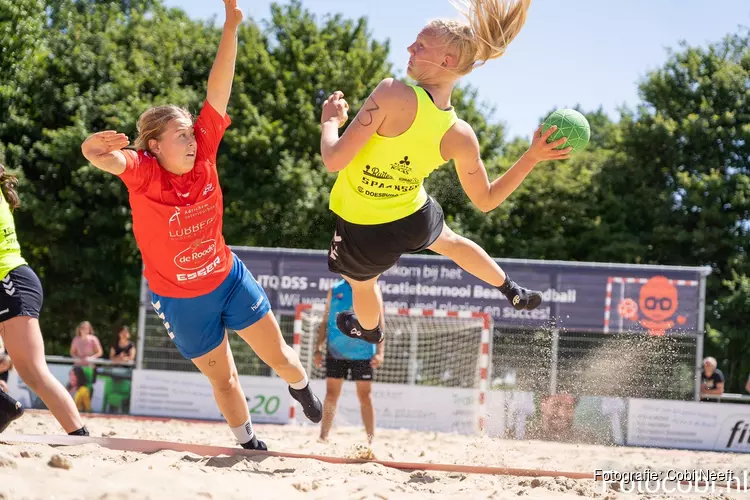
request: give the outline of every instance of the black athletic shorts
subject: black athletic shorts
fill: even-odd
[[[402,255],[424,251],[437,240],[443,230],[444,216],[442,208],[437,201],[429,197],[426,203],[416,212],[404,218],[384,224],[368,225],[351,224],[338,216],[334,236],[331,243],[328,259],[329,271],[349,277],[356,281],[366,281],[376,277],[394,266]]]
[[[326,378],[344,379],[356,381],[371,381],[373,378],[373,369],[370,364],[370,360],[355,360],[339,359],[328,356],[326,358]]]
[[[12,270],[4,279],[0,280],[0,316],[0,322],[20,316],[26,316],[38,319],[43,303],[43,291],[41,283],[35,272],[28,265],[22,265]]]

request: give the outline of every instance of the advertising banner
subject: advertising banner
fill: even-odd
[[[703,308],[700,283],[707,271],[701,268],[634,266],[542,261],[496,260],[506,272],[522,286],[542,291],[545,303],[534,311],[516,311],[498,290],[474,277],[446,258],[429,255],[407,255],[380,278],[380,286],[387,306],[456,310],[462,309],[489,313],[494,319],[496,326],[518,326],[534,328],[555,326],[573,331],[615,332],[620,331],[646,331],[658,335],[677,332],[696,334],[700,332],[700,313]],[[340,277],[327,270],[327,252],[319,251],[234,247],[234,251],[246,265],[266,291],[275,311],[292,312],[297,304],[323,302],[329,289]]]
[[[463,434],[475,434],[478,430],[479,419],[478,408],[478,391],[474,389],[437,387],[383,383],[373,382],[372,387],[372,397],[375,413],[376,424],[378,428],[419,430]],[[333,425],[344,426],[362,426],[360,405],[354,383],[345,383],[337,407]],[[322,399],[325,395],[325,380],[310,381],[312,390]],[[295,416],[296,423],[304,425],[312,425],[301,412],[298,404]]]
[[[171,371],[149,370],[135,370],[133,376],[133,399],[131,405],[131,414],[143,416],[166,417],[222,421],[223,417],[217,407],[209,380],[202,373]],[[241,375],[239,379],[247,400],[253,423],[266,423],[285,424],[289,422],[290,396],[285,382],[281,378],[246,376]]]
[[[487,393],[484,419],[486,436],[520,440],[531,439],[597,444],[625,444],[627,404],[625,399],[594,396],[575,397],[570,395],[541,396],[527,391],[493,391]],[[478,391],[474,389],[379,383],[372,383],[372,398],[378,428],[421,430],[471,435],[477,433],[479,421]],[[345,383],[337,407],[334,425],[358,427],[362,425],[360,406],[354,383]],[[320,395],[325,394],[325,380],[312,380],[311,387]],[[296,411],[296,423],[310,425],[301,412]]]
[[[750,406],[741,404],[720,404],[669,400],[631,399],[595,396],[575,396],[568,394],[542,395],[524,391],[488,391],[485,410],[485,435],[508,439],[533,440],[610,445],[622,445],[750,453]],[[477,433],[479,420],[478,393],[476,389],[378,383],[373,383],[372,395],[378,428],[419,430],[470,435]],[[134,415],[223,421],[214,400],[209,381],[201,373],[148,370],[133,370],[133,394],[129,412]],[[239,376],[254,423],[288,424],[291,401],[285,381],[275,377]],[[361,412],[354,383],[346,382],[338,402],[334,426],[362,427]],[[325,396],[325,380],[311,380],[311,386],[321,399]],[[312,426],[296,403],[295,423]]]
[[[116,414],[127,414],[130,410],[132,367],[119,365],[97,365],[77,366],[72,363],[56,362],[47,362],[52,374],[68,391],[76,402],[79,411],[86,412]],[[23,382],[15,371],[10,371],[8,381],[8,393],[27,408],[36,409],[47,409],[40,397],[35,393]]]
[[[633,446],[643,446],[750,453],[750,406],[746,404],[712,403],[641,399],[629,399],[627,444]]]
[[[570,394],[541,395],[526,391],[490,391],[488,403],[488,426],[487,430],[489,435],[508,439],[527,440],[543,440],[561,442],[612,445],[625,445],[625,438],[627,415],[627,404],[624,398],[593,396],[574,396]]]

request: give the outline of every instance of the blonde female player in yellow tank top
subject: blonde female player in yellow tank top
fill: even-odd
[[[408,74],[417,84],[408,85],[390,78],[383,80],[371,94],[341,138],[337,130],[346,123],[348,106],[341,92],[334,92],[323,105],[321,151],[323,161],[329,171],[339,173],[330,196],[329,207],[338,217],[328,259],[329,269],[342,275],[353,287],[353,311],[340,313],[336,324],[346,335],[373,343],[381,342],[384,335],[378,323],[383,300],[376,282],[378,277],[395,264],[402,255],[427,249],[448,257],[465,270],[500,290],[516,309],[534,309],[542,303],[541,293],[523,288],[513,281],[482,248],[470,240],[456,234],[445,225],[442,207],[424,191],[423,180],[434,170],[450,160],[454,161],[461,185],[472,202],[485,213],[492,210],[505,200],[540,161],[568,159],[571,148],[556,150],[567,138],[547,143],[555,127],[542,134],[540,127],[535,133],[530,147],[514,166],[491,183],[481,158],[478,140],[470,125],[458,118],[451,104],[451,93],[458,79],[491,59],[500,57],[524,25],[531,0],[464,0],[466,24],[450,20],[435,20],[426,25],[409,48]]]
[[[46,363],[43,338],[38,321],[43,301],[43,290],[39,279],[24,258],[16,235],[13,211],[21,204],[16,190],[17,178],[7,173],[4,166],[0,165],[0,268],[0,332],[7,352],[20,377],[41,399],[67,433],[71,435],[89,435],[71,396],[62,385],[51,373]],[[21,417],[24,411],[20,403],[0,390],[0,434],[12,421]]]

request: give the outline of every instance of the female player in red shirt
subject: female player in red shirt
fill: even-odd
[[[129,144],[127,136],[111,130],[93,134],[82,145],[82,153],[96,167],[120,177],[128,189],[135,237],[144,262],[144,275],[152,292],[152,305],[181,354],[192,361],[211,382],[216,403],[241,445],[248,449],[266,449],[265,444],[257,439],[253,430],[245,396],[240,385],[225,329],[235,330],[268,365],[290,384],[289,392],[302,406],[306,416],[316,424],[322,418],[322,404],[309,387],[307,375],[293,349],[285,343],[265,293],[250,272],[225,243],[222,232],[223,200],[216,164],[217,149],[224,133],[231,121],[226,112],[231,91],[237,48],[237,29],[244,17],[235,0],[225,0],[226,19],[217,55],[208,80],[206,100],[194,124],[188,111],[175,106],[154,107],[142,114],[138,122],[137,152],[123,149]]]

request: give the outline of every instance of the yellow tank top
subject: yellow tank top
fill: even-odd
[[[10,271],[22,265],[28,264],[22,256],[20,246],[16,235],[14,219],[9,205],[2,194],[0,196],[0,279],[4,279]]]
[[[437,108],[425,90],[417,86],[411,85],[417,96],[417,112],[413,123],[407,131],[396,137],[385,137],[375,134],[346,168],[339,172],[330,196],[329,208],[347,222],[363,225],[375,225],[394,221],[415,213],[428,200],[423,185],[424,179],[434,170],[446,163],[440,152],[440,144],[444,135],[457,120],[454,109],[446,111]]]

